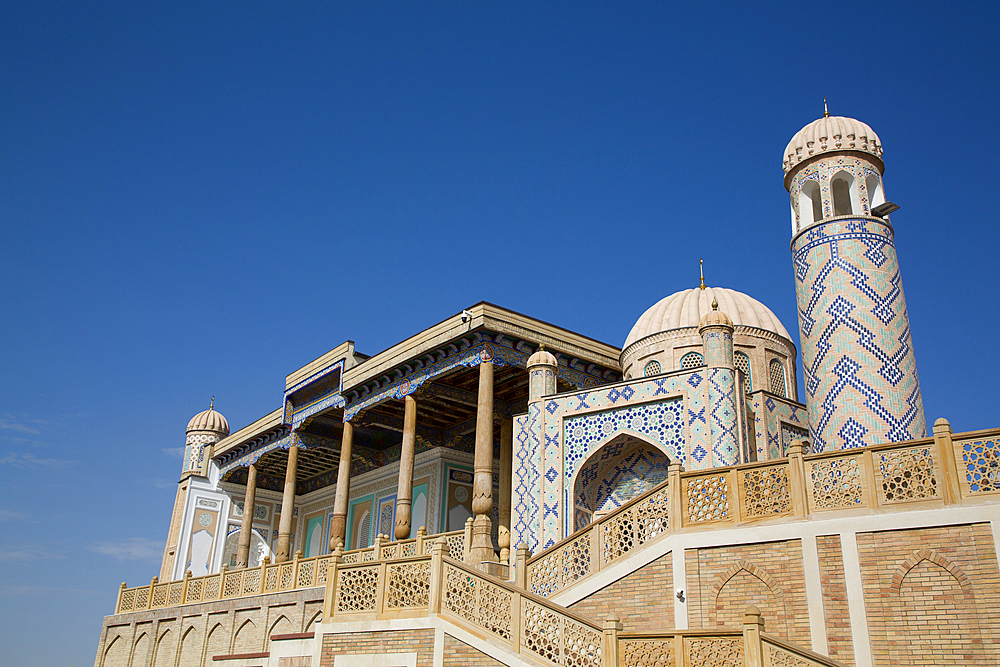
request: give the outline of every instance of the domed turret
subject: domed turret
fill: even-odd
[[[529,375],[529,401],[537,401],[543,396],[552,394],[556,392],[556,375],[558,368],[558,362],[555,356],[544,349],[544,345],[539,345],[538,350],[530,356],[527,362],[527,368]]]
[[[195,415],[188,423],[186,430],[186,442],[183,471],[205,474],[207,470],[207,463],[215,443],[230,434],[230,428],[226,419],[222,414],[214,410],[214,396],[209,409]]]
[[[881,160],[882,154],[882,146],[879,138],[869,125],[855,119],[838,116],[824,116],[807,125],[794,135],[784,151],[783,169],[787,174],[802,162],[822,154],[835,151],[858,151],[867,153]]]

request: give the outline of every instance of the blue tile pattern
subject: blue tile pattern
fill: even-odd
[[[819,452],[924,437],[926,425],[907,315],[891,227],[886,223],[866,218],[840,218],[819,224],[794,240],[792,247],[802,346],[803,369],[814,451]]]

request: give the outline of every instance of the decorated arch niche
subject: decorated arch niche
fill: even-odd
[[[573,488],[574,510],[574,530],[578,530],[666,480],[670,459],[654,445],[632,435],[621,434],[593,452],[579,470]]]

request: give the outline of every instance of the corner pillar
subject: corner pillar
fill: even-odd
[[[286,469],[282,502],[282,507],[280,516],[278,541],[276,546],[275,563],[289,560],[290,555],[296,484],[297,462],[299,448],[297,444],[293,443],[288,450],[288,457]]]
[[[328,548],[331,553],[336,549],[338,543],[344,544],[346,540],[346,520],[350,489],[350,474],[353,440],[353,424],[346,420],[343,425],[335,500]]]
[[[239,538],[236,562],[236,568],[248,568],[249,555],[255,504],[257,470],[256,465],[252,462],[248,468],[248,475],[244,503],[243,515]]]
[[[399,466],[394,533],[396,541],[409,538],[411,530],[411,514],[413,474],[416,422],[416,399],[411,395],[406,395],[404,399],[404,416],[403,433]]]
[[[500,549],[500,563],[509,563],[510,553],[511,492],[512,480],[512,441],[513,423],[511,417],[506,417],[501,421],[500,434],[499,471],[499,490],[500,496],[498,500],[499,525],[498,530],[498,545]]]

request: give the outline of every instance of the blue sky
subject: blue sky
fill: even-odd
[[[214,397],[235,430],[280,405],[284,375],[350,338],[370,354],[484,299],[619,346],[642,311],[665,295],[697,285],[698,257],[705,257],[707,283],[743,290],[771,307],[790,331],[796,331],[787,194],[782,186],[781,151],[795,131],[821,115],[825,95],[832,114],[856,117],[873,126],[885,145],[886,195],[902,207],[893,219],[927,416],[948,416],[957,431],[1000,426],[996,301],[998,100],[997,4],[842,3],[836,6],[675,3],[407,3],[307,4],[217,3],[142,5],[31,2],[0,7],[0,561],[0,665],[85,665],[93,662],[102,616],[112,610],[117,585],[148,581],[157,571],[181,462],[185,423]]]

